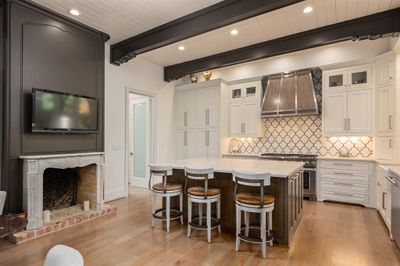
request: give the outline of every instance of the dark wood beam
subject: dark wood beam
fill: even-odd
[[[135,57],[136,55],[156,49],[185,39],[222,27],[268,12],[270,12],[305,0],[226,0],[162,25],[153,29],[115,44],[111,46],[111,63],[117,65],[124,63]]]
[[[392,35],[397,36],[400,31],[400,8],[395,9],[363,17],[319,28],[264,42],[194,60],[173,65],[164,68],[164,80],[169,81],[177,79],[189,74],[233,65],[284,54],[335,43],[348,40],[354,40],[373,39],[385,36]]]

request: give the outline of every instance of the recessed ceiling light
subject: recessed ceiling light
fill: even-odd
[[[70,14],[71,14],[75,16],[81,15],[79,14],[81,13],[77,10],[75,9],[71,9],[69,10]]]
[[[185,50],[185,46],[180,46],[177,48],[181,51],[184,51]]]
[[[313,7],[309,6],[308,6],[303,9],[303,13],[307,14],[313,11]]]
[[[234,29],[230,31],[230,34],[232,35],[236,35],[240,32],[236,29]]]

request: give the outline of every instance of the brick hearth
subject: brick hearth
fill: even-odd
[[[16,233],[8,238],[9,241],[13,243],[18,244],[31,240],[35,239],[48,234],[65,229],[88,221],[108,215],[117,213],[117,207],[115,206],[104,205],[104,208],[101,210],[96,210],[85,212],[80,213],[53,224],[49,224],[36,229],[28,230],[23,231]]]

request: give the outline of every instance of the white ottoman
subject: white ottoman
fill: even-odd
[[[57,245],[52,248],[49,251],[46,257],[44,262],[44,266],[83,266],[84,264],[83,258],[79,251],[76,250],[70,247],[63,245]]]

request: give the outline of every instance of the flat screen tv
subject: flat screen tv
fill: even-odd
[[[98,133],[98,100],[94,98],[40,89],[33,88],[32,121],[32,132],[43,132],[66,133]]]

